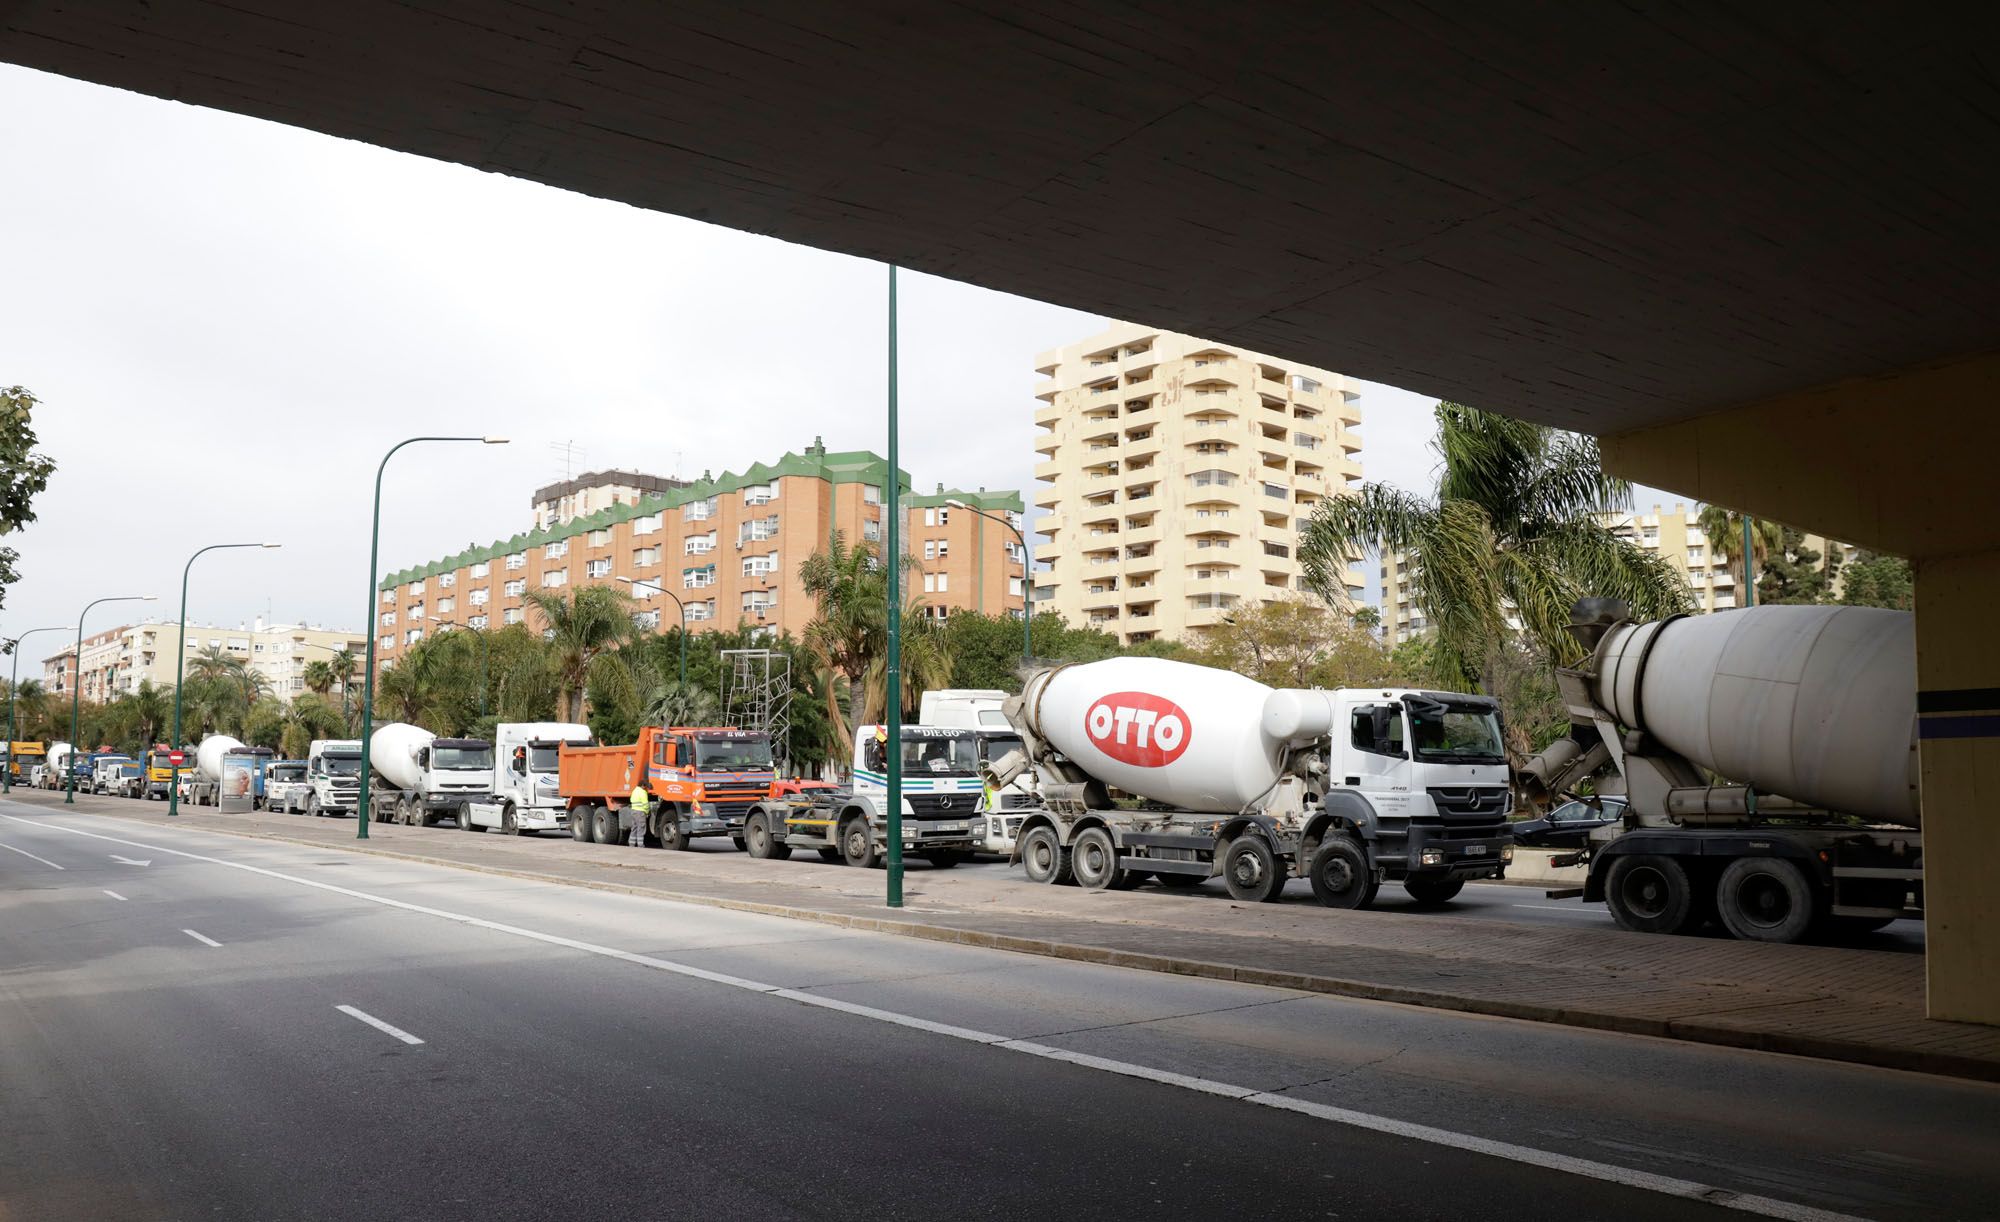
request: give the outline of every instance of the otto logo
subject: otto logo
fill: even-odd
[[[1107,695],[1091,706],[1086,715],[1086,729],[1092,744],[1117,761],[1141,767],[1160,767],[1172,763],[1184,753],[1190,738],[1190,724],[1187,715],[1176,703],[1151,694],[1138,692],[1124,692]]]

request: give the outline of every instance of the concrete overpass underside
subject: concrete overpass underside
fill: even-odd
[[[1922,699],[1962,734],[1923,743],[1933,1014],[2000,1023],[2000,783],[2000,650],[1986,624],[2000,595],[2000,507],[1990,477],[2000,402],[2000,6],[1807,5],[1132,3],[559,3],[555,0],[355,0],[342,4],[0,0],[0,59],[187,103],[220,108],[1219,339],[1604,437],[1612,466],[1630,477],[1912,557],[1917,566]]]

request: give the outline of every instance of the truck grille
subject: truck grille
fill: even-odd
[[[914,817],[938,818],[943,817],[969,817],[974,813],[980,800],[979,795],[966,793],[939,794],[935,793],[909,794],[904,795]]]
[[[1034,795],[1023,793],[1009,792],[1001,794],[1001,810],[1012,810],[1025,809],[1034,805]]]
[[[1504,786],[1439,786],[1429,788],[1428,793],[1443,819],[1449,823],[1499,823],[1505,819],[1509,804],[1509,792]]]
[[[733,824],[745,819],[751,807],[759,799],[739,797],[731,795],[720,798],[710,797],[704,804],[704,809]]]

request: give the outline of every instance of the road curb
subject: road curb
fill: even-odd
[[[563,885],[817,923],[837,927],[1100,965],[1544,1023],[1797,1056],[1980,1081],[2000,1082],[2000,1061],[1778,1032],[1735,1028],[1697,1020],[1644,1018],[1541,1003],[1480,998],[1370,981],[1252,967],[1007,934],[996,934],[892,917],[849,914],[793,905],[677,891],[661,887],[570,877],[517,868],[471,864],[414,852],[353,844],[330,844],[261,831],[200,828],[204,832],[319,849],[355,853],[523,880]],[[140,827],[157,826],[117,815],[75,811]]]

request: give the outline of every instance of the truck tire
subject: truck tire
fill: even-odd
[[[1380,885],[1369,865],[1365,851],[1352,837],[1337,834],[1330,837],[1316,850],[1309,864],[1308,877],[1315,896],[1323,906],[1339,909],[1358,910],[1371,907]]]
[[[1071,868],[1077,885],[1086,890],[1110,890],[1118,882],[1119,870],[1115,843],[1109,832],[1102,827],[1092,826],[1076,834],[1071,845]]]
[[[1616,858],[1607,871],[1604,891],[1607,905],[1619,926],[1635,932],[1679,934],[1699,926],[1699,906],[1695,901],[1693,884],[1681,862],[1670,856],[1638,854]]]
[[[305,813],[312,817],[321,817],[322,813],[319,807],[319,802],[316,793],[307,796]]]
[[[859,868],[870,868],[878,863],[880,856],[874,844],[872,830],[867,819],[861,816],[853,816],[840,825],[840,846],[843,858],[847,865]]]
[[[621,843],[623,838],[619,811],[604,805],[593,808],[593,839],[597,844],[614,845]]]
[[[1199,886],[1206,881],[1205,877],[1193,874],[1161,872],[1155,875],[1158,882],[1165,888],[1176,890],[1188,890]]]
[[[1794,862],[1778,857],[1740,857],[1723,870],[1716,892],[1718,916],[1731,935],[1742,940],[1789,943],[1803,939],[1816,923],[1818,900],[1803,871]]]
[[[595,843],[595,813],[598,808],[595,804],[586,804],[571,808],[571,832],[573,840],[584,843]]]
[[[503,804],[500,834],[519,837],[522,833],[519,825],[516,807],[511,802]],[[484,827],[479,827],[475,829],[484,832]]]
[[[660,848],[683,852],[689,848],[691,837],[686,833],[680,819],[678,808],[669,808],[660,817],[657,836]]]
[[[1246,833],[1229,842],[1223,852],[1223,877],[1230,895],[1239,901],[1255,903],[1274,902],[1281,894],[1287,878],[1269,844],[1256,833]]]
[[[1062,845],[1054,829],[1044,824],[1032,829],[1020,839],[1019,851],[1026,875],[1031,882],[1064,885],[1073,881],[1071,849]]]
[[[775,838],[770,830],[766,815],[760,811],[749,814],[744,826],[743,844],[750,857],[757,859],[769,859],[773,857],[773,849],[776,843]]]
[[[1448,903],[1462,892],[1465,879],[1448,878],[1409,878],[1404,881],[1404,889],[1419,906],[1428,907],[1441,906]]]

